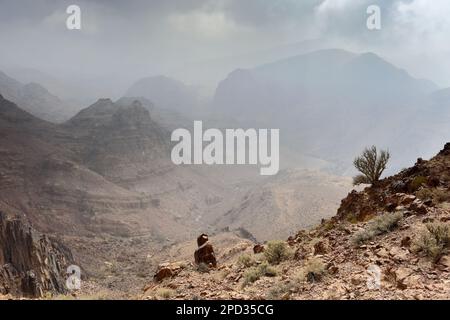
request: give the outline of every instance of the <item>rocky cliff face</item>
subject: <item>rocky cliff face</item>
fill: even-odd
[[[14,296],[23,296],[32,298],[44,296],[47,293],[66,293],[65,278],[65,272],[67,267],[73,259],[70,250],[56,240],[40,234],[35,231],[17,218],[11,218],[0,211],[0,294],[10,294]]]

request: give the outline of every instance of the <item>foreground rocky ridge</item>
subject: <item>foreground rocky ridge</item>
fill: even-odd
[[[300,231],[286,241],[266,244],[265,249],[269,254],[262,252],[261,247],[247,241],[227,249],[219,247],[218,268],[199,267],[188,261],[164,264],[164,268],[174,270],[166,277],[162,277],[144,287],[143,299],[450,299],[450,258],[448,250],[450,233],[450,143],[437,156],[427,162],[419,158],[416,165],[359,192],[353,191],[343,200],[336,216],[328,220],[323,220],[320,226],[313,229]],[[271,265],[265,261],[272,257],[273,252],[284,253],[279,255],[280,259]]]
[[[66,269],[73,260],[70,250],[57,240],[38,233],[30,227],[25,224],[17,217],[9,217],[4,213],[0,211],[0,295],[5,295],[22,296],[32,298],[42,297],[47,294],[63,294],[68,291],[65,284],[66,274]]]

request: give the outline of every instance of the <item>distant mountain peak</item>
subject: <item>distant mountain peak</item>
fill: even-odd
[[[135,82],[125,93],[124,97],[142,97],[147,99],[154,103],[156,107],[163,109],[182,111],[189,114],[194,108],[198,106],[199,100],[199,93],[196,88],[189,86],[178,80],[162,75],[156,75],[158,76],[145,77]]]
[[[56,122],[61,122],[67,119],[72,112],[73,108],[48,91],[47,89],[38,83],[32,82],[24,84],[12,78],[0,70],[0,93],[7,99],[17,104],[21,108],[37,117],[47,121]]]

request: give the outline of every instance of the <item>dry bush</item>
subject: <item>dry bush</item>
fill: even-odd
[[[246,254],[239,256],[238,260],[237,262],[239,266],[242,266],[247,268],[252,266],[255,265],[256,262],[255,261],[250,255]]]
[[[268,263],[264,262],[259,265],[259,266],[251,268],[245,272],[244,277],[243,287],[258,280],[262,277],[264,276],[269,277],[273,277],[277,275],[277,270],[269,265]]]
[[[450,202],[450,190],[443,189],[439,188],[424,188],[416,192],[416,196],[420,199],[423,200],[427,200],[432,199],[435,203]]]
[[[355,233],[352,239],[353,245],[360,245],[365,242],[374,238],[374,237],[391,231],[398,226],[399,221],[403,218],[403,215],[400,211],[395,213],[388,213],[378,216],[369,222],[366,228]]]
[[[312,257],[307,260],[305,264],[301,270],[299,276],[299,280],[301,281],[305,281],[312,282],[321,281],[326,274],[327,273],[325,265],[321,259],[317,257]]]
[[[272,288],[268,293],[267,295],[267,299],[270,300],[288,300],[291,293],[291,291],[296,289],[296,287],[293,283],[289,282],[288,283],[278,282]]]
[[[267,246],[264,252],[264,255],[267,261],[271,264],[278,264],[283,261],[290,259],[293,255],[293,253],[291,249],[287,244],[286,242],[282,241],[272,241],[268,242]]]
[[[165,299],[170,299],[174,294],[174,290],[166,288],[161,288],[156,291],[156,295],[160,298]]]
[[[420,187],[425,186],[428,180],[426,177],[422,176],[417,176],[409,183],[408,188],[409,192],[411,192],[412,193],[417,191]]]
[[[450,224],[441,222],[435,222],[426,224],[426,229],[419,234],[414,241],[413,245],[413,249],[417,252],[423,252],[427,256],[433,259],[434,262],[438,261],[450,245]]]

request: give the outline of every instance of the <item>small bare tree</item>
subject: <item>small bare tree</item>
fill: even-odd
[[[361,173],[353,178],[353,185],[366,184],[373,184],[379,180],[382,174],[385,169],[390,157],[389,152],[385,150],[381,150],[379,154],[375,145],[371,147],[365,149],[362,154],[355,159],[353,163],[356,169]]]

